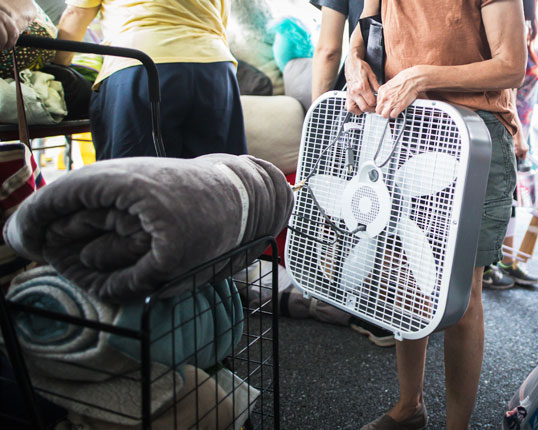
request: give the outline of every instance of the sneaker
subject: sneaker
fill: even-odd
[[[352,317],[350,321],[350,327],[354,330],[361,334],[366,335],[371,342],[378,346],[383,347],[387,347],[394,346],[395,342],[394,335],[390,332],[384,329],[378,327],[366,321],[361,320],[357,318]]]
[[[512,265],[505,265],[500,262],[497,265],[503,273],[511,277],[517,284],[524,285],[532,285],[538,282],[538,277],[529,274],[526,268],[524,263],[518,263],[514,269]]]
[[[502,290],[512,288],[515,284],[514,279],[503,272],[501,268],[496,265],[490,265],[485,267],[483,275],[482,283],[484,287],[492,289]]]

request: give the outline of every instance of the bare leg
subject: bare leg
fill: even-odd
[[[483,266],[474,270],[470,303],[462,319],[455,325],[446,329],[444,343],[447,409],[446,418],[447,430],[463,430],[468,428],[473,409],[479,382],[484,346],[484,323],[482,301],[482,282]]]
[[[424,371],[428,338],[417,340],[405,340],[400,342],[396,342],[397,366],[400,389],[400,400],[396,404],[387,414],[392,417],[395,421],[403,421],[412,416],[419,410],[423,402],[423,393]]]
[[[507,254],[511,254],[511,251],[510,253],[506,252],[503,256],[502,263],[506,265],[511,265],[513,262],[513,257]],[[514,241],[514,237],[512,236],[506,236],[503,241],[503,244],[511,248],[513,248]]]

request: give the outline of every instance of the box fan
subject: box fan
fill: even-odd
[[[319,98],[308,111],[305,119],[298,163],[295,205],[290,219],[285,254],[287,269],[294,283],[304,294],[329,303],[394,333],[397,339],[417,339],[457,322],[468,305],[483,204],[491,155],[490,135],[481,118],[470,110],[438,101],[417,100],[395,119],[387,120],[376,114],[353,115],[345,110],[345,92],[329,92]]]

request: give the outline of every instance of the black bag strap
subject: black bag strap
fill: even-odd
[[[16,91],[17,107],[18,127],[19,133],[19,140],[27,146],[31,150],[31,146],[29,137],[29,133],[27,121],[24,104],[24,100],[20,80],[19,69],[18,71],[15,46],[12,51],[12,55],[13,69]]]

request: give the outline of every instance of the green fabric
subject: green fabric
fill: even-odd
[[[21,86],[24,98],[26,115],[28,124],[33,125],[58,123],[67,115],[67,111],[62,84],[54,79],[52,75],[38,71],[24,70],[20,72],[21,82]],[[0,79],[0,123],[8,123],[15,124],[18,122],[16,98],[16,92],[14,79],[9,78],[7,79]]]
[[[512,137],[506,128],[492,112],[482,111],[477,111],[487,127],[491,137],[492,153],[486,193],[484,201],[475,267],[485,266],[496,263],[502,259],[502,245],[510,218],[512,209],[513,192],[516,185],[516,163]]]
[[[155,301],[150,313],[151,351],[152,363],[160,363],[181,371],[184,364],[192,364],[199,368],[210,368],[230,354],[241,338],[243,329],[243,313],[241,300],[235,284],[226,279],[214,285],[207,284],[181,295]],[[34,306],[43,309],[123,327],[138,331],[142,329],[141,323],[145,300],[140,299],[128,304],[117,306],[104,303],[58,275],[54,275],[52,268],[40,267],[15,278],[14,282],[21,282],[10,288],[7,298],[16,302]],[[71,355],[80,356],[88,352],[93,357],[87,365],[99,366],[99,357],[106,354],[105,349],[110,348],[137,362],[141,362],[141,344],[139,340],[112,334],[99,333],[76,325],[23,312],[16,312],[14,320],[16,329],[23,339],[22,345],[27,354],[37,354],[43,360],[50,354],[66,351],[62,357],[68,363]]]
[[[306,28],[297,18],[289,17],[281,20],[270,29],[275,35],[273,46],[273,53],[275,61],[281,72],[284,72],[285,65],[291,60],[297,58],[308,58],[313,57],[314,48],[309,31]]]
[[[225,279],[214,286],[207,284],[197,289],[195,293],[188,292],[179,297],[174,297],[156,302],[152,309],[150,321],[152,346],[151,351],[152,362],[158,362],[171,367],[187,364],[192,364],[199,368],[205,369],[211,367],[231,353],[233,348],[240,339],[243,327],[243,313],[240,297],[234,283]],[[123,306],[117,325],[133,329],[139,329],[143,310],[143,303],[139,302]],[[109,344],[132,358],[140,361],[140,342],[129,338],[113,335],[109,339]]]
[[[98,74],[102,67],[103,63],[103,57],[97,54],[77,53],[74,57],[71,66],[73,68],[91,82],[93,83],[96,79]]]

